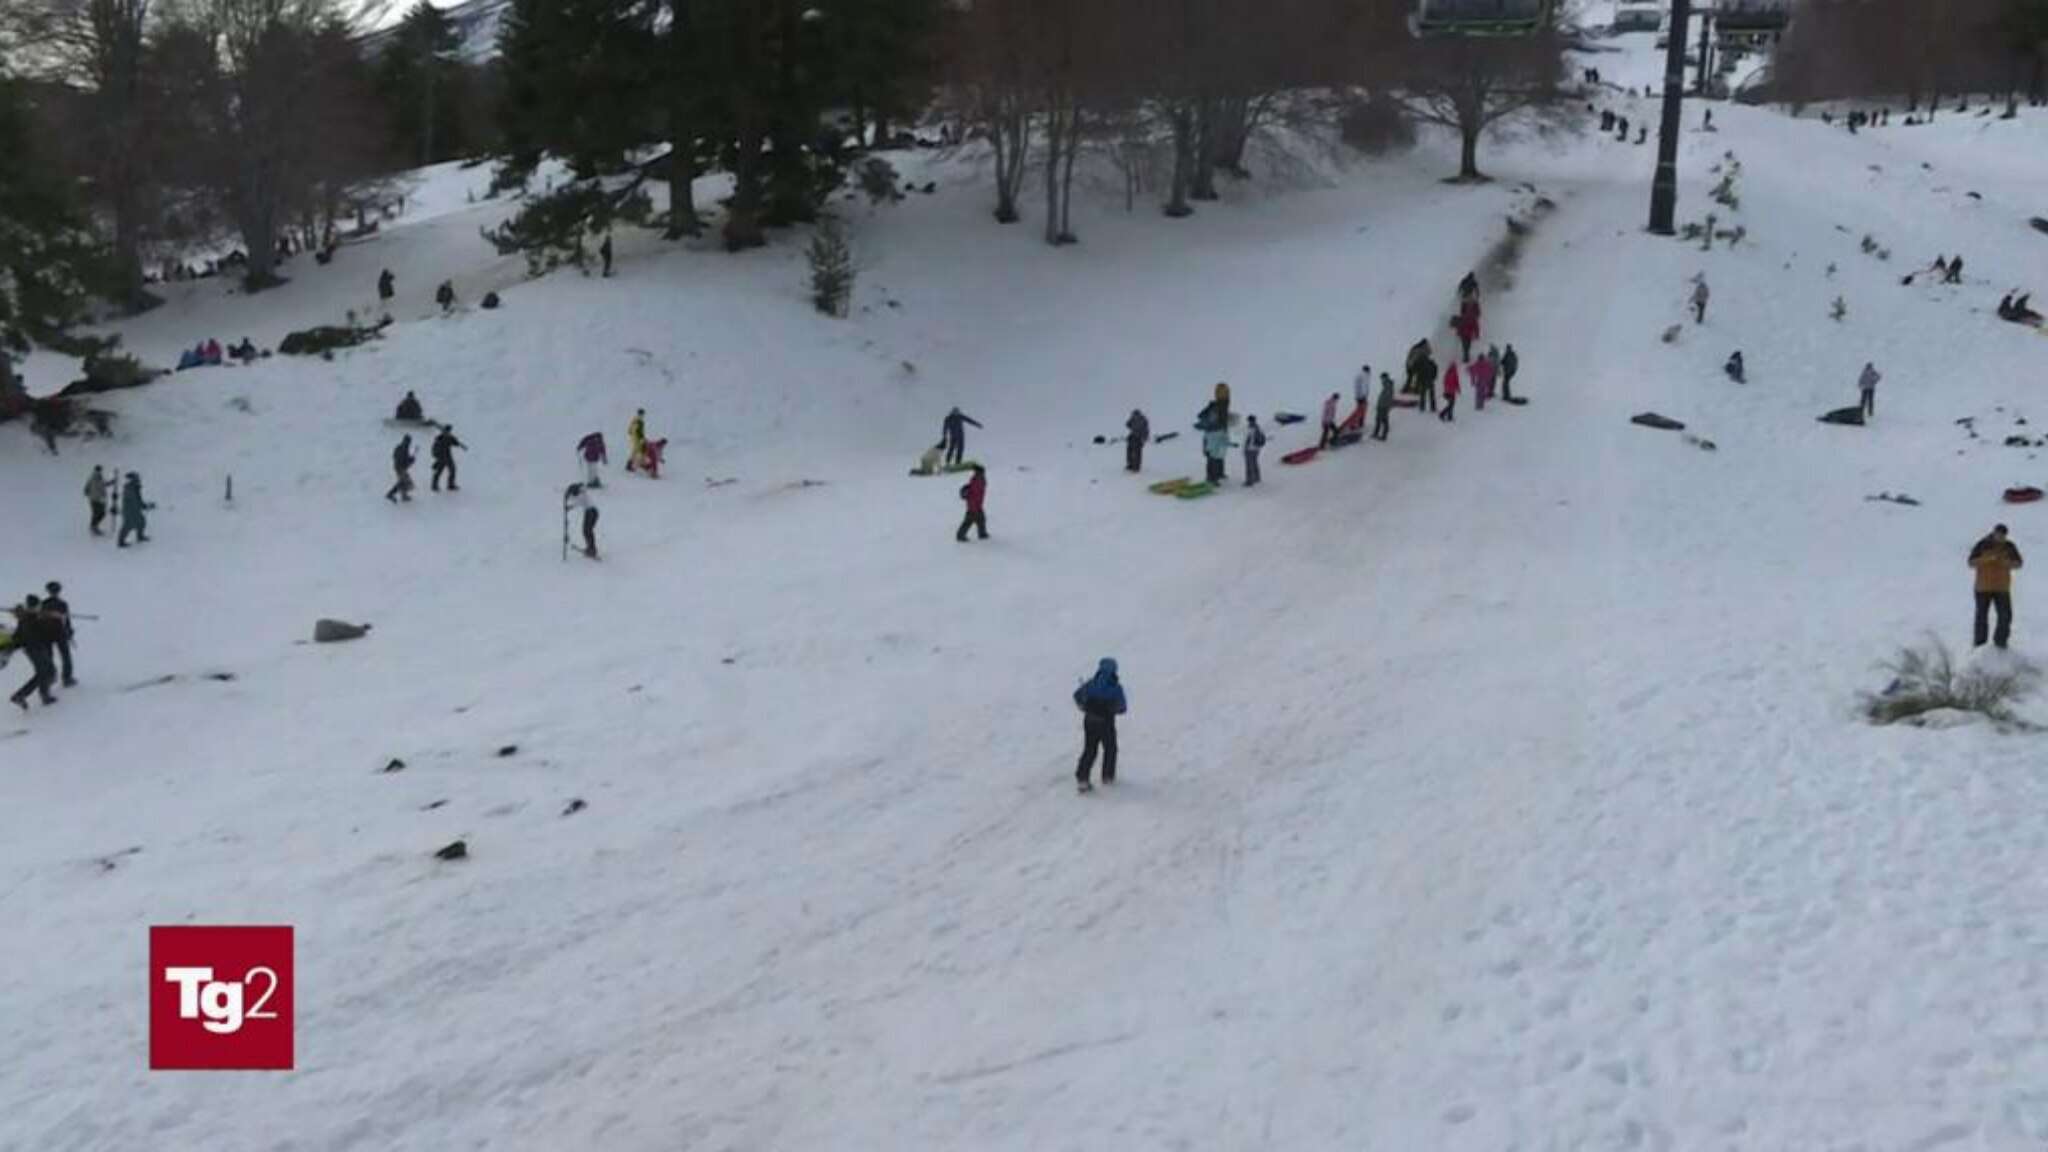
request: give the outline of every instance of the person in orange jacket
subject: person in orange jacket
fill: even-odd
[[[2011,594],[2012,574],[2023,566],[2023,559],[2018,549],[2009,539],[2007,525],[1997,524],[1991,533],[1977,542],[1970,551],[1968,562],[1975,572],[1975,600],[1974,645],[1980,648],[1990,638],[2000,650],[2006,648],[2010,639],[2012,610]],[[1990,612],[1996,607],[1997,623],[1995,637],[1987,637]]]

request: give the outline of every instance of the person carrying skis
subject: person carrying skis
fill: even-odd
[[[90,510],[89,532],[94,537],[105,535],[102,529],[107,513],[109,484],[101,466],[95,465],[83,489],[83,493],[88,502]]]
[[[407,433],[393,451],[391,460],[396,479],[384,498],[395,504],[401,501],[410,502],[410,495],[413,485],[409,472],[416,459],[412,446],[411,436]]]
[[[394,420],[403,423],[420,423],[424,421],[423,406],[413,391],[409,390],[395,408]]]
[[[433,463],[430,486],[431,490],[438,492],[445,472],[449,492],[459,491],[456,464],[452,452],[457,449],[466,450],[466,446],[455,435],[451,426],[444,425],[433,441],[430,449]]]
[[[1454,422],[1454,410],[1461,388],[1457,363],[1454,361],[1446,366],[1443,378],[1443,409],[1439,417],[1441,422]]]
[[[1372,435],[1373,439],[1384,442],[1389,438],[1391,413],[1394,406],[1394,383],[1389,373],[1382,372],[1380,378],[1380,388]]]
[[[964,457],[965,426],[972,425],[980,430],[983,426],[954,406],[942,420],[942,442],[946,447],[945,463],[949,466],[962,464]]]
[[[1076,770],[1078,790],[1085,794],[1094,789],[1091,777],[1099,749],[1102,759],[1101,781],[1106,786],[1115,784],[1117,759],[1116,717],[1127,713],[1127,698],[1119,679],[1117,662],[1112,658],[1102,658],[1093,677],[1078,686],[1073,695],[1074,704],[1082,712],[1084,745]]]
[[[1243,486],[1249,488],[1257,485],[1261,479],[1259,456],[1267,441],[1267,437],[1259,425],[1255,416],[1247,416],[1247,431],[1243,445],[1245,479]]]
[[[1150,438],[1149,421],[1141,410],[1134,408],[1126,421],[1126,471],[1134,473],[1141,471],[1143,451]]]
[[[390,269],[386,268],[381,271],[377,284],[377,288],[380,301],[387,303],[393,299],[395,294],[395,278]]]
[[[1874,397],[1877,386],[1881,379],[1881,375],[1874,367],[1874,363],[1866,362],[1858,381],[1861,411],[1866,420],[1874,418]]]
[[[1229,444],[1227,429],[1212,421],[1203,433],[1203,448],[1205,459],[1207,483],[1219,486],[1227,480],[1225,457]]]
[[[1499,362],[1501,373],[1501,394],[1504,401],[1513,403],[1512,383],[1519,366],[1519,357],[1512,343],[1509,343]]]
[[[28,698],[32,693],[39,695],[41,704],[48,706],[57,702],[52,689],[56,676],[52,653],[58,626],[44,612],[39,598],[30,594],[12,612],[17,621],[12,644],[27,654],[32,666],[30,679],[10,697],[12,703],[25,711],[29,710]]]
[[[131,471],[124,478],[120,499],[120,527],[117,539],[117,547],[126,547],[131,533],[135,535],[138,543],[148,541],[146,511],[155,506],[144,501],[139,473]]]
[[[577,451],[585,465],[585,487],[592,488],[602,487],[598,472],[599,464],[608,463],[608,456],[605,443],[601,432],[594,432],[585,436],[578,444]]]
[[[1703,324],[1710,297],[1710,291],[1705,277],[1702,275],[1696,278],[1695,287],[1691,295],[1691,303],[1695,316],[1696,325]]]
[[[626,434],[628,442],[628,461],[625,467],[628,472],[636,471],[645,448],[645,413],[643,409],[637,409],[634,417],[630,420]]]
[[[2012,573],[2023,566],[2023,559],[2018,549],[2009,539],[2007,525],[1997,524],[1989,535],[1979,540],[1970,550],[1968,562],[1975,573],[1974,646],[1981,647],[1986,643],[1990,613],[1994,607],[1998,616],[1995,636],[1990,637],[1998,648],[2005,649],[2010,639],[2012,611],[2011,591]]]
[[[583,542],[583,553],[588,559],[597,560],[599,556],[595,532],[600,513],[590,485],[572,483],[565,491],[564,505],[566,512],[581,511],[581,531]]]
[[[965,504],[965,514],[956,534],[957,542],[967,542],[970,527],[977,530],[979,539],[984,540],[989,538],[984,506],[987,485],[985,471],[981,465],[977,464],[972,467],[970,478],[959,490],[959,495]]]
[[[1322,410],[1322,427],[1319,447],[1326,449],[1331,447],[1337,435],[1337,409],[1339,401],[1339,394],[1333,391],[1325,400]]]
[[[62,598],[62,585],[54,580],[46,583],[45,590],[46,594],[42,606],[44,613],[53,623],[51,638],[61,669],[61,684],[66,687],[76,687],[72,653],[74,630],[68,602]]]

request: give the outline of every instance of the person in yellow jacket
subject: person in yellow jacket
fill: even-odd
[[[644,409],[637,409],[635,415],[629,423],[627,434],[628,447],[626,471],[635,471],[644,451],[645,445],[645,416]]]
[[[2023,566],[2023,559],[2017,547],[2009,540],[2007,525],[1997,524],[1991,533],[1976,543],[1971,550],[1968,562],[1975,572],[1975,602],[1974,645],[1980,647],[1986,643],[1990,611],[1995,607],[1997,612],[1997,625],[1993,641],[1999,649],[2007,648],[2010,636],[2012,611],[2011,593],[2012,573]]]

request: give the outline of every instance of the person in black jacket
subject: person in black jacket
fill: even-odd
[[[412,446],[411,435],[405,435],[393,451],[392,462],[396,481],[386,493],[386,500],[395,503],[401,500],[409,502],[413,485],[409,472],[416,459]]]
[[[423,406],[413,391],[409,390],[396,407],[394,419],[401,422],[419,423],[424,421]]]
[[[71,687],[76,686],[72,652],[74,630],[68,603],[62,596],[62,585],[56,581],[48,581],[46,585],[46,596],[41,607],[54,624],[52,641],[59,659],[62,686]]]
[[[22,605],[12,610],[17,620],[14,644],[27,654],[32,666],[31,679],[10,697],[11,702],[25,711],[29,709],[28,698],[32,693],[39,694],[41,703],[47,706],[57,701],[50,687],[57,679],[51,653],[59,626],[44,612],[39,597],[32,595],[25,597]]]
[[[377,286],[380,302],[386,302],[392,300],[395,294],[395,279],[392,272],[387,268],[380,273]]]
[[[1126,422],[1126,471],[1134,473],[1141,471],[1143,451],[1150,438],[1149,421],[1141,410],[1134,408]]]
[[[956,406],[950,410],[942,422],[942,442],[946,447],[945,463],[949,466],[960,464],[964,457],[964,427],[971,424],[978,429],[984,427],[972,418],[967,416]]]
[[[437,303],[443,310],[444,314],[452,312],[456,302],[456,295],[451,281],[445,281],[438,287],[435,298]]]
[[[1103,657],[1094,676],[1076,689],[1072,699],[1083,714],[1084,747],[1077,766],[1078,790],[1084,794],[1093,790],[1091,775],[1098,750],[1102,753],[1102,782],[1106,785],[1115,784],[1117,753],[1116,717],[1127,712],[1127,698],[1119,680],[1117,661]]]
[[[458,448],[466,450],[466,446],[454,434],[451,426],[443,426],[431,445],[431,454],[433,462],[430,487],[434,491],[440,491],[441,480],[445,472],[450,492],[459,491],[456,466],[452,452]]]

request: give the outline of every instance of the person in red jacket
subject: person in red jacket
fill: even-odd
[[[1454,361],[1446,366],[1443,379],[1443,409],[1439,416],[1441,422],[1453,422],[1455,407],[1461,388],[1457,363]]]
[[[989,536],[984,509],[984,503],[987,484],[984,468],[978,464],[972,467],[971,478],[958,491],[966,506],[965,515],[956,535],[956,541],[966,542],[970,528],[977,529],[980,539],[987,540]]]

